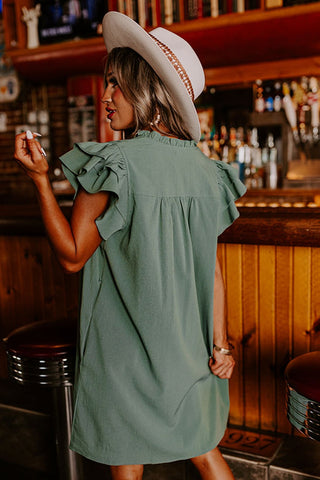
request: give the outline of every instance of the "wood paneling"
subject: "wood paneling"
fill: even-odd
[[[242,356],[241,340],[243,337],[243,323],[242,300],[241,296],[242,288],[242,266],[241,249],[236,245],[220,245],[219,250],[219,254],[224,251],[224,265],[223,272],[225,280],[228,285],[226,292],[226,298],[228,307],[227,312],[229,320],[228,329],[229,336],[235,347],[235,354],[237,361],[233,376],[233,380],[230,384],[230,397],[232,400],[232,410],[230,413],[230,422],[235,424],[244,422],[244,406],[243,402],[244,394],[244,388],[242,370]]]
[[[275,277],[276,281],[275,296],[275,305],[276,311],[275,322],[275,337],[276,345],[275,350],[276,358],[274,383],[275,381],[276,429],[282,432],[286,432],[289,427],[288,422],[284,414],[285,406],[285,384],[283,378],[285,367],[292,356],[292,330],[293,314],[292,299],[293,291],[292,287],[293,281],[292,275],[293,265],[293,247],[275,247],[276,262],[275,265]]]
[[[258,252],[258,327],[259,369],[259,378],[261,379],[260,398],[260,425],[263,430],[275,430],[276,426],[275,401],[275,396],[276,388],[274,380],[275,352],[276,345],[275,340],[275,313],[276,308],[275,303],[275,246],[267,246],[264,249],[259,247]]]
[[[66,275],[58,264],[45,237],[10,237],[0,236],[0,338],[4,338],[12,330],[28,323],[43,320],[63,320],[67,322],[73,320],[77,317],[78,301],[78,275]],[[6,363],[2,346],[0,362],[0,377],[6,377]]]
[[[299,355],[319,348],[320,342],[319,320],[320,314],[320,249],[308,247],[293,247],[266,245],[219,244],[218,253],[222,263],[226,287],[229,337],[236,347],[235,354],[237,363],[233,377],[230,382],[230,424],[289,434],[292,429],[286,418],[284,369],[290,359]]]

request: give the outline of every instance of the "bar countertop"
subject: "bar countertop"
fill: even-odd
[[[320,191],[314,190],[297,190],[292,190],[256,191],[250,190],[236,203],[241,216],[218,238],[220,243],[253,244],[320,247]],[[37,203],[30,203],[22,204],[0,204],[0,235],[31,236],[45,235],[45,233]],[[64,199],[59,202],[65,214],[70,215],[72,200]]]

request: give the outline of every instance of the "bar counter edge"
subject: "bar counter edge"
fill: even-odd
[[[276,207],[244,207],[238,207],[240,216],[219,238],[219,243],[267,245],[320,247],[320,208]],[[10,204],[8,205],[0,205],[0,235],[11,236],[41,236],[46,234],[41,218],[38,204]],[[66,216],[70,216],[71,204],[61,205]]]

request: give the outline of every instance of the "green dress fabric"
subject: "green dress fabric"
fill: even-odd
[[[198,456],[217,446],[225,431],[229,410],[228,381],[220,379],[211,373],[208,366],[213,344],[213,291],[217,238],[239,214],[233,202],[246,191],[232,166],[206,158],[194,142],[169,138],[154,132],[141,131],[132,139],[101,144],[93,142],[79,143],[61,158],[65,174],[76,190],[80,185],[89,193],[111,191],[111,201],[106,212],[95,221],[103,241],[83,268],[74,414],[70,448],[88,458],[110,465],[163,463]]]

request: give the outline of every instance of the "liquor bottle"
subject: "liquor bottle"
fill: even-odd
[[[220,128],[220,137],[219,141],[220,145],[220,150],[222,151],[225,145],[226,147],[228,143],[228,133],[227,128],[223,123]]]
[[[266,144],[268,160],[266,168],[266,187],[272,189],[276,189],[278,186],[278,167],[277,150],[274,143],[274,137],[272,133],[269,133],[268,135]]]
[[[239,179],[243,182],[244,182],[245,176],[245,171],[246,157],[249,155],[250,158],[250,154],[248,145],[245,143],[244,138],[244,131],[243,127],[238,127],[236,133],[236,145],[237,143],[236,152],[236,156],[235,163],[237,164],[238,172]]]
[[[210,133],[210,137],[208,142],[209,150],[209,158],[213,159],[214,160],[220,160],[219,149],[218,133],[217,132],[215,127],[214,125]]]
[[[237,131],[235,127],[231,127],[229,131],[228,141],[226,145],[224,145],[222,152],[222,161],[229,164],[231,166],[236,169],[238,177],[240,176],[238,158],[238,153],[237,155],[238,148],[237,135]]]
[[[306,121],[306,113],[310,108],[307,104],[307,96],[308,82],[306,77],[301,77],[300,83],[296,82],[291,82],[292,88],[294,92],[294,100],[297,106],[298,116],[298,129],[300,137],[300,141],[305,144],[307,140]]]
[[[215,159],[221,159],[220,152],[220,148],[219,135],[217,130],[214,130],[213,134],[212,143],[212,149],[214,156]]]
[[[228,163],[231,164],[235,163],[236,161],[237,137],[236,139],[236,129],[233,127],[231,127],[229,131],[228,153]]]
[[[251,132],[251,146],[250,144],[251,163],[250,188],[263,188],[265,172],[262,163],[262,158],[261,151],[258,139],[258,131],[256,127],[254,127]]]
[[[262,85],[262,81],[258,79],[259,80],[256,80],[254,88],[255,92],[255,96],[254,107],[255,111],[261,113],[264,111],[265,107],[264,94],[264,90]]]
[[[282,97],[283,99],[281,83],[278,81],[274,84],[274,92],[273,108],[275,112],[277,112],[281,111],[282,107]]]
[[[319,86],[317,78],[311,77],[309,81],[309,85],[308,102],[311,108],[311,120],[312,138],[314,143],[319,140]]]
[[[272,89],[270,85],[267,85],[265,88],[265,96],[264,109],[269,112],[275,111],[274,110],[274,101]]]
[[[239,163],[240,163],[244,162],[244,167],[243,182],[247,188],[248,189],[252,188],[252,184],[251,157],[251,130],[247,130],[247,142],[244,146],[243,150],[239,149]]]
[[[283,106],[288,122],[289,122],[295,143],[298,144],[300,143],[299,133],[298,132],[297,123],[296,106],[292,98],[290,88],[287,82],[284,82],[282,86],[284,96],[283,99]]]

